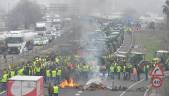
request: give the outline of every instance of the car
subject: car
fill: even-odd
[[[45,36],[37,36],[39,37],[35,37],[33,41],[34,46],[35,45],[39,45],[39,46],[43,45],[47,45],[49,43],[49,39]]]

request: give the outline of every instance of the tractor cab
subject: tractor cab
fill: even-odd
[[[163,65],[161,66],[163,66],[165,70],[169,70],[169,65],[168,67],[169,61],[169,51],[165,50],[159,50],[155,52],[155,57],[152,61],[153,64],[157,64],[158,63]]]
[[[127,56],[124,54],[115,54],[116,62],[118,62],[120,64],[124,64],[127,60]]]
[[[132,52],[129,54],[129,58],[128,59],[131,64],[137,65],[138,64],[145,59],[145,54],[140,52]]]
[[[155,63],[158,63],[165,64],[166,61],[169,57],[169,51],[165,50],[159,50],[155,52],[155,58],[154,57],[153,62],[156,57],[156,60],[158,57],[158,62]]]

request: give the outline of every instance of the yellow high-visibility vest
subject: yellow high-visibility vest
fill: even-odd
[[[46,76],[49,77],[51,76],[50,71],[51,70],[46,70]]]
[[[58,69],[57,75],[60,76],[62,75],[62,70],[60,69]]]
[[[8,76],[8,74],[4,74],[2,77],[1,82],[7,82]]]
[[[59,93],[59,87],[58,86],[54,86],[53,89],[53,93],[55,94]]]
[[[56,70],[53,70],[52,73],[52,77],[56,77],[57,73]]]

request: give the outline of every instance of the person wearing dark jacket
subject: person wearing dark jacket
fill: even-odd
[[[48,96],[52,96],[53,90],[51,83],[49,83],[48,86]]]

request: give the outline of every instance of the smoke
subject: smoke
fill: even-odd
[[[81,14],[87,14],[100,13],[104,14],[105,12],[109,12],[107,10],[112,8],[107,8],[108,6],[108,0],[73,0],[72,3],[73,6],[78,8]]]

